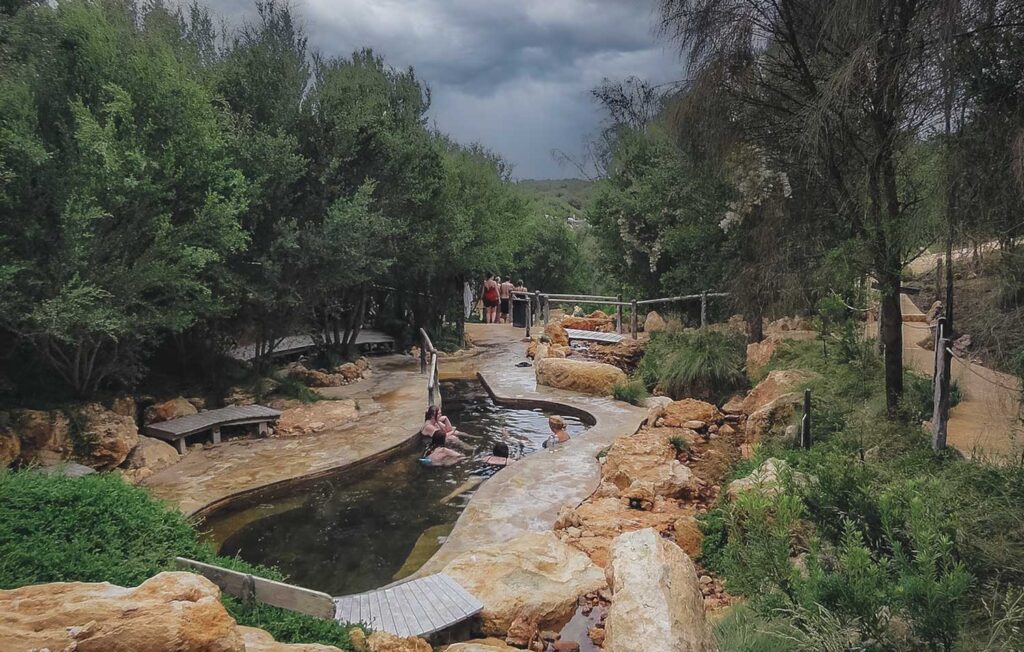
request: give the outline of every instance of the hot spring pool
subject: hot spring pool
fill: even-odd
[[[449,468],[427,468],[418,463],[426,441],[398,452],[380,463],[350,471],[272,499],[234,505],[207,516],[204,527],[222,555],[238,556],[249,562],[276,566],[294,583],[338,596],[377,588],[414,572],[437,550],[457,520],[473,492],[441,502],[470,477],[502,436],[515,454],[525,455],[539,450],[549,434],[547,419],[551,412],[497,406],[478,382],[447,382],[441,384],[444,410],[456,428],[478,438],[465,440],[476,447],[464,462]],[[571,436],[579,436],[586,427],[579,418],[564,415]]]

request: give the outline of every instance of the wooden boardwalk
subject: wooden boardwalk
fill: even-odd
[[[281,356],[300,352],[314,348],[314,342],[311,335],[295,335],[283,339],[271,354],[273,356]],[[382,332],[373,330],[361,330],[356,339],[356,345],[363,346],[386,345],[394,348],[394,338]],[[252,361],[256,355],[256,345],[248,345],[235,348],[228,352],[231,357],[243,361]]]
[[[336,610],[335,619],[342,623],[365,623],[374,630],[382,630],[398,636],[425,636],[452,626],[479,613],[483,608],[482,603],[467,592],[447,574],[441,573],[409,581],[390,587],[335,599]]]
[[[144,428],[144,434],[175,443],[182,454],[184,454],[185,437],[212,430],[214,443],[220,443],[220,428],[224,426],[259,424],[262,432],[268,422],[275,421],[281,416],[281,412],[261,405],[243,405],[205,411],[195,414],[149,425]]]
[[[625,336],[615,333],[611,333],[572,329],[565,329],[570,340],[580,340],[616,344],[623,340]]]

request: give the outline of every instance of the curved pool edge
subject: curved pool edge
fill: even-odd
[[[594,421],[584,435],[576,438],[552,452],[540,451],[519,461],[496,474],[479,488],[469,501],[444,544],[410,579],[441,571],[452,560],[466,552],[502,543],[525,533],[551,530],[562,507],[579,505],[596,490],[600,480],[600,464],[596,456],[618,437],[635,433],[641,426],[647,415],[647,410],[617,401],[610,397],[594,397],[564,390],[536,386],[533,368],[516,366],[525,353],[525,345],[505,347],[480,365],[476,375],[496,403],[530,408],[541,407],[587,414]],[[494,328],[493,343],[512,344],[509,335]]]

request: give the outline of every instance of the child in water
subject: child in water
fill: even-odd
[[[496,442],[492,450],[492,454],[483,460],[483,466],[473,471],[469,478],[461,485],[441,500],[440,504],[445,504],[479,486],[485,479],[489,478],[513,461],[507,444],[503,442]]]
[[[565,421],[561,416],[554,415],[549,418],[548,423],[552,433],[544,444],[544,448],[553,449],[564,443],[569,441],[570,437],[567,431],[567,425]]]
[[[446,442],[446,436],[443,431],[437,430],[431,437],[431,441],[420,461],[425,465],[430,466],[448,466],[456,463],[465,458],[465,455],[445,446]]]

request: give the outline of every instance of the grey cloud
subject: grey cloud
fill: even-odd
[[[600,118],[587,93],[604,77],[614,78],[634,75],[660,82],[676,78],[680,68],[673,53],[653,36],[653,0],[301,0],[295,5],[313,47],[330,56],[346,56],[358,47],[371,46],[396,67],[412,66],[433,91],[434,105],[430,115],[439,127],[461,141],[480,141],[515,163],[518,177],[565,176],[576,172],[559,168],[548,152],[554,148],[579,153],[586,135],[596,130]],[[252,13],[252,4],[241,0],[211,0],[213,10],[235,21]]]

